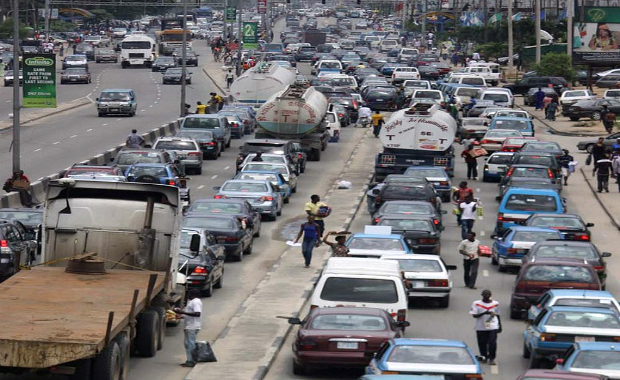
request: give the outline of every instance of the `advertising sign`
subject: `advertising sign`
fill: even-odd
[[[228,22],[235,22],[236,18],[236,16],[237,8],[233,6],[227,6],[226,8],[225,17],[225,21]]]
[[[28,108],[57,108],[56,89],[56,72],[55,65],[56,59],[55,54],[24,54],[23,59],[23,107]]]
[[[267,6],[267,0],[257,0],[258,14],[266,14]]]
[[[620,7],[584,7],[584,22],[589,23],[620,23]]]
[[[620,24],[600,22],[598,23],[576,23],[574,27],[573,48],[573,64],[609,65],[611,63],[617,63],[620,59],[620,50],[618,44],[620,40]]]
[[[243,47],[246,49],[258,49],[258,39],[257,34],[258,26],[258,22],[243,22],[242,35]]]

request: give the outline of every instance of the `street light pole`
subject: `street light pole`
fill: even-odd
[[[507,18],[508,26],[508,72],[512,72],[514,64],[513,59],[514,50],[513,31],[513,19],[512,21],[513,15],[513,0],[508,0],[508,14]]]
[[[536,41],[535,50],[535,63],[539,63],[541,59],[541,44],[540,40],[541,36],[540,30],[541,26],[541,0],[535,0],[535,37]]]
[[[13,0],[13,137],[12,148],[13,150],[12,161],[13,172],[19,171],[21,167],[20,160],[20,96],[19,73],[20,63],[19,58],[20,54],[19,37],[19,0]]]
[[[186,96],[186,70],[187,66],[186,61],[187,37],[187,0],[183,0],[183,8],[182,43],[182,47],[181,58],[182,62],[181,69],[182,67],[181,82],[181,88],[180,111],[180,116],[184,118],[186,111],[185,112]]]

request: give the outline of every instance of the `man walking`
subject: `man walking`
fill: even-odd
[[[603,123],[604,128],[606,129],[607,133],[612,133],[613,129],[613,127],[615,124],[615,114],[609,110],[607,105],[603,105],[603,109],[601,112],[601,119]]]
[[[501,331],[501,322],[499,314],[499,303],[491,298],[492,294],[490,290],[483,290],[481,294],[482,299],[473,302],[469,313],[476,319],[475,327],[480,355],[479,359],[480,363],[487,363],[490,365],[496,365],[495,361],[497,345],[497,336]]]
[[[308,216],[314,216],[314,221],[320,228],[318,237],[323,238],[323,232],[325,228],[325,225],[322,217],[318,216],[319,211],[322,207],[326,208],[329,207],[325,203],[320,201],[320,196],[315,194],[311,196],[311,200],[304,205],[304,210]]]
[[[470,196],[473,198],[473,189],[471,189],[466,181],[463,181],[459,183],[458,189],[455,190],[452,195],[452,199],[457,206],[464,202],[466,198]],[[461,214],[459,213],[456,215],[457,219],[457,225],[461,226]]]
[[[461,154],[465,161],[467,166],[467,179],[469,180],[474,179],[472,180],[477,180],[478,173],[477,168],[477,157],[473,153],[474,145],[473,141],[471,144],[467,145],[467,149],[463,150]]]
[[[301,225],[300,230],[295,240],[296,244],[303,235],[302,250],[302,254],[304,258],[305,262],[305,268],[309,268],[311,262],[312,256],[312,252],[315,246],[319,246],[319,234],[320,226],[315,222],[315,218],[313,215],[309,215],[306,222]]]
[[[145,142],[144,138],[141,136],[137,134],[137,130],[136,129],[132,129],[131,134],[127,137],[126,144],[128,148],[141,148],[141,147]]]
[[[374,112],[376,113],[372,115],[371,120],[373,128],[373,133],[376,138],[378,139],[381,128],[384,123],[384,119],[380,112],[378,110]]]
[[[467,236],[472,230],[475,221],[477,204],[474,200],[472,196],[468,196],[465,201],[459,204],[459,208],[461,217],[461,230],[462,228],[461,236],[464,241],[467,237]]]
[[[609,158],[608,154],[604,153],[601,159],[595,162],[593,173],[593,177],[596,173],[597,181],[597,190],[600,194],[604,190],[609,193],[609,177],[612,172],[612,162]]]
[[[326,244],[331,247],[332,251],[332,257],[348,257],[349,250],[347,246],[345,245],[346,239],[345,233],[350,234],[347,232],[343,233],[339,233],[335,231],[329,231],[325,236],[322,241]],[[336,242],[334,243],[327,240],[330,235],[336,235],[335,240]]]
[[[464,256],[463,266],[464,270],[464,278],[465,286],[472,289],[476,289],[475,285],[477,277],[479,264],[479,259],[478,252],[480,243],[476,238],[476,234],[473,232],[469,232],[466,239],[465,239],[459,244],[458,249],[459,253]]]
[[[562,177],[563,177],[565,187],[567,184],[567,180],[571,173],[570,172],[570,162],[573,162],[574,160],[573,156],[569,155],[569,151],[567,149],[563,149],[563,155],[558,158],[558,161],[561,166]]]
[[[230,87],[234,80],[234,75],[231,68],[230,68],[226,74],[225,78],[227,83],[227,88],[231,88]]]
[[[201,328],[201,323],[202,303],[199,297],[200,293],[198,289],[193,288],[188,291],[188,297],[189,301],[184,309],[176,308],[174,309],[175,313],[184,315],[184,332],[185,336],[184,345],[186,353],[186,362],[180,365],[184,367],[194,367],[196,363],[193,354],[194,349],[196,345],[196,337]]]

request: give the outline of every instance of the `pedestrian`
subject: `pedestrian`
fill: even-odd
[[[345,245],[346,239],[345,233],[340,233],[333,231],[329,231],[321,241],[331,247],[332,253],[332,257],[348,257],[349,250],[347,246]],[[330,235],[336,235],[335,239],[335,243],[331,242],[327,240]]]
[[[20,202],[24,207],[29,208],[33,206],[33,201],[32,196],[30,193],[30,182],[29,178],[25,175],[23,170],[19,170],[14,172],[12,176],[6,180],[3,186],[3,190],[7,192],[18,192],[20,198]]]
[[[476,217],[477,202],[474,200],[473,196],[468,196],[465,201],[459,204],[459,208],[461,217],[461,237],[464,241],[470,232],[472,232],[472,230]]]
[[[145,142],[144,138],[140,135],[137,134],[137,130],[136,129],[132,129],[131,133],[127,138],[126,142],[126,146],[129,148],[141,148],[142,146]]]
[[[206,114],[206,112],[207,106],[200,101],[197,101],[196,110],[196,114]]]
[[[373,128],[373,133],[376,138],[378,139],[381,128],[385,121],[379,110],[375,111],[375,114],[372,115],[371,120]]]
[[[551,121],[555,121],[556,119],[556,114],[558,107],[558,105],[555,99],[552,99],[550,103],[547,105],[546,110],[546,119]]]
[[[308,216],[314,216],[314,222],[319,225],[320,229],[319,233],[319,237],[322,238],[325,227],[323,218],[319,216],[319,212],[321,208],[328,208],[327,204],[320,201],[320,196],[315,194],[310,197],[311,200],[304,205],[304,210]]]
[[[59,51],[59,56],[62,57],[64,56],[64,44],[61,44]]]
[[[469,144],[466,149],[462,151],[461,155],[465,160],[467,167],[467,179],[470,180],[470,179],[477,180],[478,173],[477,168],[477,157],[473,153],[474,147],[476,142],[472,142],[474,143]]]
[[[546,112],[548,105],[552,102],[553,98],[549,95],[551,94],[545,94],[545,96],[543,99],[543,110],[545,110],[545,114],[546,116]]]
[[[496,365],[495,358],[496,358],[497,340],[498,333],[502,333],[502,328],[500,316],[499,302],[491,299],[492,294],[490,290],[485,289],[481,293],[482,299],[473,302],[469,313],[476,319],[475,326],[477,341],[480,354],[479,363],[488,363],[490,365]]]
[[[561,166],[562,178],[563,176],[564,181],[564,185],[567,185],[567,180],[571,173],[570,172],[570,163],[574,161],[574,160],[573,156],[569,155],[569,151],[567,149],[563,149],[563,155],[559,157],[558,158],[558,162]]]
[[[591,153],[593,163],[595,163],[602,158],[602,157],[606,152],[606,148],[604,144],[604,138],[600,137],[595,145],[592,146]]]
[[[175,312],[184,316],[184,334],[185,336],[184,345],[186,353],[186,362],[180,365],[184,367],[194,367],[196,363],[193,353],[196,345],[196,339],[201,327],[202,302],[199,297],[200,291],[195,288],[191,288],[188,293],[188,301],[184,309],[178,308],[173,309]]]
[[[609,177],[612,172],[612,161],[608,158],[608,154],[604,153],[601,159],[595,162],[593,173],[593,177],[596,173],[597,181],[597,190],[600,194],[604,189],[606,193],[610,191],[608,187],[609,183]]]
[[[473,197],[473,189],[469,187],[467,181],[463,181],[459,183],[459,184],[457,189],[453,192],[452,197],[453,201],[457,206],[464,202],[468,197]],[[460,211],[457,215],[457,225],[461,226],[461,216]]]
[[[541,110],[543,107],[543,101],[545,96],[545,92],[542,91],[542,88],[539,87],[538,91],[535,94],[535,102],[536,100],[535,109],[537,110]]]
[[[476,238],[475,232],[469,232],[466,239],[465,239],[459,244],[458,249],[459,253],[464,256],[463,264],[464,274],[464,280],[465,286],[471,289],[476,289],[475,285],[477,278],[479,263],[479,257],[478,252],[480,243]]]
[[[230,88],[234,80],[234,75],[231,68],[230,68],[226,74],[225,78],[227,83],[227,88]]]
[[[182,116],[186,116],[192,114],[191,110],[190,112],[191,105],[187,103],[185,103],[184,110],[184,115]]]
[[[305,268],[307,268],[311,265],[312,253],[314,247],[318,247],[320,243],[319,236],[319,232],[321,228],[315,221],[315,217],[312,215],[308,215],[307,222],[303,223],[300,228],[299,232],[295,240],[296,244],[303,235],[302,250],[302,254],[304,258],[305,262]]]
[[[610,134],[613,132],[613,128],[615,125],[615,120],[616,116],[612,111],[608,109],[607,105],[604,105],[604,110],[607,110],[603,117],[603,112],[601,112],[601,116],[605,130]]]

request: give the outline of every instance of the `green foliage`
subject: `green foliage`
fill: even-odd
[[[559,76],[563,77],[570,82],[575,78],[576,72],[572,65],[570,57],[564,53],[546,53],[541,59],[539,63],[534,65],[532,68],[538,75],[545,76]]]
[[[0,22],[0,38],[12,38],[13,36],[13,20],[12,18],[8,18],[4,21]],[[19,35],[23,37],[28,35],[29,33],[29,29],[23,25],[20,25]]]
[[[51,20],[50,23],[50,31],[55,32],[62,32],[71,31],[75,29],[76,25],[70,22],[67,22],[59,20]]]
[[[486,60],[491,61],[497,58],[505,56],[508,54],[508,46],[506,43],[498,42],[492,42],[476,46],[478,51]]]

